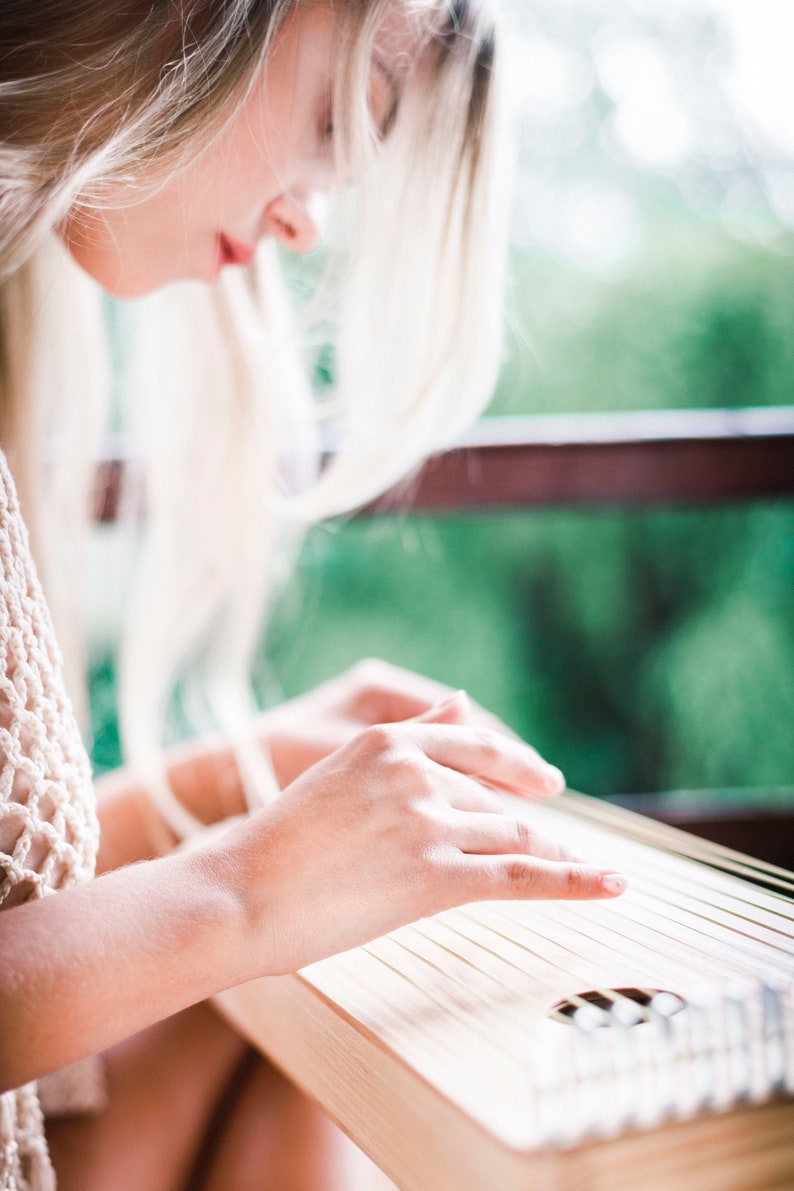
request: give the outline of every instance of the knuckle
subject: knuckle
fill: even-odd
[[[536,884],[537,872],[533,865],[527,860],[512,859],[507,861],[505,867],[505,876],[508,885],[515,890],[528,891],[532,890]]]
[[[591,883],[585,870],[579,866],[573,864],[567,866],[565,879],[566,895],[572,898],[579,898],[584,896],[588,893]]]
[[[513,836],[517,852],[532,854],[535,850],[537,842],[535,833],[527,822],[522,819],[515,819],[512,824]]]
[[[425,795],[435,789],[431,763],[423,752],[412,744],[398,724],[378,724],[369,727],[362,733],[361,740],[366,756],[381,769],[389,773],[391,780],[407,783],[414,794]]]
[[[475,741],[479,751],[483,754],[484,760],[488,763],[495,761],[499,756],[501,752],[500,745],[497,735],[493,730],[483,726],[479,726],[473,729]]]
[[[420,849],[424,853],[433,848],[441,839],[440,824],[424,800],[417,798],[411,798],[407,804],[412,833]]]
[[[452,873],[454,865],[454,852],[443,839],[432,839],[427,844],[422,855],[422,861],[432,881],[446,881]]]
[[[443,845],[436,848],[434,855],[436,866],[437,879],[445,885],[445,900],[448,905],[463,903],[481,895],[482,889],[482,877],[473,870],[460,863],[460,854],[456,848]]]
[[[399,738],[395,725],[387,724],[377,724],[367,727],[361,735],[361,741],[366,751],[374,755],[390,755],[396,753],[399,747]]]
[[[437,790],[437,783],[431,762],[423,753],[419,752],[406,759],[406,769],[410,771],[410,777],[416,792],[424,796],[435,794]]]

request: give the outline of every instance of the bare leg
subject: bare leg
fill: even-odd
[[[243,1062],[248,1047],[208,1005],[198,1005],[154,1026],[107,1052],[110,1104],[103,1114],[47,1122],[47,1133],[60,1191],[186,1191],[338,1191],[384,1191],[392,1184],[300,1093],[264,1060]]]
[[[201,1191],[394,1191],[394,1185],[327,1117],[273,1067],[260,1062],[251,1068],[235,1102],[234,1112],[220,1138],[206,1177],[200,1184]]]
[[[246,1046],[207,1005],[197,1005],[134,1036],[106,1053],[110,1102],[106,1111],[98,1115],[59,1119],[47,1123],[47,1135],[60,1191],[173,1191],[184,1186],[221,1093],[241,1059]]]

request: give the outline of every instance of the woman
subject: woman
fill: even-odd
[[[266,597],[276,586],[287,547],[310,521],[354,507],[403,475],[471,418],[487,397],[495,368],[503,229],[496,184],[492,21],[484,11],[444,0],[226,0],[97,5],[96,0],[9,1],[2,9],[0,228],[2,433],[72,676],[80,653],[72,613],[93,441],[104,420],[100,289],[134,298],[182,281],[140,305],[144,329],[132,386],[152,435],[147,452],[147,537],[137,564],[122,671],[121,716],[129,767],[101,783],[100,854],[93,791],[9,473],[1,469],[0,890],[0,1189],[52,1188],[54,1165],[62,1190],[358,1186],[330,1157],[341,1152],[328,1124],[263,1062],[239,1070],[246,1048],[203,1002],[220,989],[262,974],[288,972],[426,914],[479,897],[612,897],[624,888],[619,875],[588,865],[502,812],[493,787],[541,797],[561,788],[561,775],[464,699],[417,677],[370,664],[256,720],[243,691]],[[301,253],[320,243],[323,205],[337,186],[337,261],[327,276],[328,294],[345,282],[337,308],[337,395],[319,413],[308,397],[273,245]],[[228,731],[162,752],[163,728],[177,686],[187,706]],[[193,851],[173,851],[181,835],[247,809],[253,812]],[[320,475],[314,430],[319,416],[329,421],[339,449]],[[90,1068],[72,1066],[104,1050],[108,1097],[92,1093]],[[45,1136],[35,1080],[48,1116]],[[270,801],[274,776],[285,795]]]

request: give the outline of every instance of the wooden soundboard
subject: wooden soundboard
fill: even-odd
[[[580,845],[590,859],[615,865],[629,877],[629,890],[615,902],[505,902],[469,905],[408,926],[359,949],[317,963],[295,975],[261,979],[222,994],[217,1003],[230,1020],[323,1107],[403,1191],[790,1191],[794,1181],[794,887],[791,875],[581,795],[569,794],[549,805],[511,801],[511,811],[530,814],[536,826]]]

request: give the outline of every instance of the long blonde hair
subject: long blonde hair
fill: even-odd
[[[248,270],[227,270],[214,288],[185,283],[136,303],[141,335],[129,380],[146,455],[146,532],[139,552],[121,654],[120,719],[127,758],[157,787],[163,809],[178,832],[193,824],[162,782],[157,753],[175,686],[192,691],[193,727],[214,723],[233,735],[256,711],[249,678],[267,607],[303,530],[314,521],[351,510],[410,473],[426,455],[452,441],[487,402],[498,361],[506,217],[491,14],[463,0],[398,0],[423,37],[409,110],[376,154],[367,101],[369,62],[378,30],[396,0],[335,0],[341,48],[335,102],[340,170],[362,180],[338,207],[340,297],[331,267],[325,293],[333,295],[336,384],[331,399],[314,400],[300,346],[301,317],[295,318],[272,242],[262,245]],[[0,434],[17,473],[61,634],[75,602],[57,597],[71,589],[57,547],[87,528],[92,455],[102,428],[107,386],[100,297],[53,240],[52,231],[76,203],[100,207],[109,181],[172,174],[238,111],[286,16],[302,0],[204,0],[128,6],[124,18],[94,0],[47,0],[32,6],[16,0],[0,16],[9,53],[0,90]],[[260,753],[239,737],[239,756],[252,801],[268,784]],[[333,460],[319,468],[324,425],[333,436]],[[73,546],[68,555],[79,578],[83,554]]]

